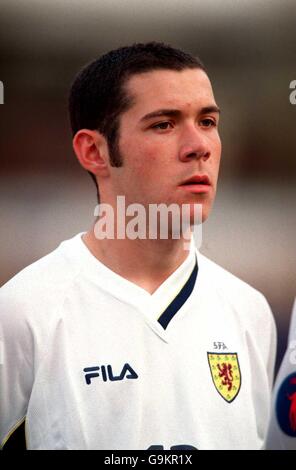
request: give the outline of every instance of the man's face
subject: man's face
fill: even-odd
[[[215,196],[221,152],[221,144],[217,128],[219,115],[210,82],[205,72],[199,69],[186,69],[182,71],[160,70],[134,75],[127,82],[126,91],[133,99],[133,105],[120,118],[119,141],[119,150],[124,164],[118,168],[110,167],[112,190],[114,195],[125,195],[127,204],[140,203],[147,208],[149,204],[166,204],[177,203],[178,205],[199,203],[203,205],[203,221],[207,218]]]

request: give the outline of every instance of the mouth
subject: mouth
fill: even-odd
[[[178,186],[190,192],[197,193],[208,193],[211,187],[211,183],[209,177],[206,175],[194,175],[194,176],[186,180]]]

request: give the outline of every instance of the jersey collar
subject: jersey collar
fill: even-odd
[[[72,244],[71,256],[74,255],[79,263],[84,274],[91,282],[97,283],[99,287],[121,301],[133,306],[145,316],[149,324],[154,326],[158,334],[165,331],[174,317],[180,311],[192,292],[197,278],[198,268],[195,245],[193,239],[191,240],[190,249],[187,257],[184,261],[157,289],[152,295],[144,289],[119,275],[110,269],[96,258],[89,250],[82,240],[83,231],[70,240]]]

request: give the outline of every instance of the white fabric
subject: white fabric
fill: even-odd
[[[295,299],[290,324],[288,342],[288,346],[277,375],[273,393],[271,421],[270,419],[266,448],[272,450],[296,450],[296,297]],[[281,405],[277,402],[281,398]],[[294,393],[295,394],[292,400],[290,399]]]
[[[8,435],[21,420],[26,417],[27,448],[32,449],[147,449],[153,445],[169,449],[173,446],[186,445],[201,449],[259,449],[263,445],[269,416],[271,387],[274,363],[276,338],[274,322],[267,302],[261,294],[196,251],[198,263],[198,276],[193,292],[164,330],[156,319],[180,290],[192,270],[195,260],[195,248],[181,266],[152,295],[108,269],[91,254],[78,234],[73,239],[63,242],[55,251],[23,270],[0,290],[0,340],[2,344],[2,364],[0,368],[0,439],[3,444]],[[241,388],[233,401],[229,403],[219,394],[212,379],[207,352],[218,352],[217,345],[224,343],[227,348],[223,353],[237,353],[241,374]],[[126,363],[133,371],[125,371],[122,380],[103,380],[104,370],[111,366],[113,376],[119,376]],[[86,384],[84,368],[99,367],[99,375]]]

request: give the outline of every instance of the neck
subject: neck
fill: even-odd
[[[95,236],[94,227],[83,236],[83,241],[94,256],[111,270],[128,280],[141,287],[152,294],[182,263],[188,256],[189,241],[182,238],[178,239],[138,239],[132,240],[128,238],[122,239],[106,239],[98,240]]]

